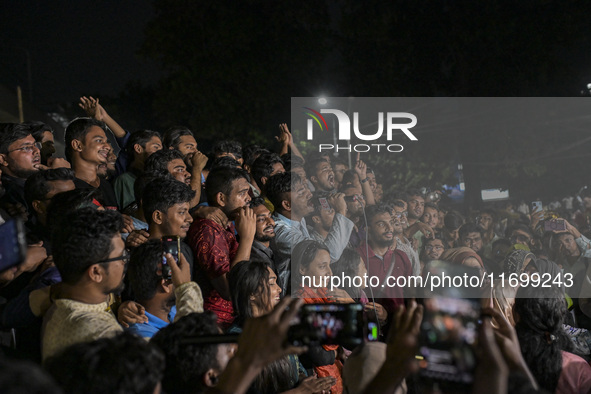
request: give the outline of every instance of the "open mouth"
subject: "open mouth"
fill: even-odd
[[[100,150],[98,153],[100,154],[98,155],[105,159],[104,162],[108,161],[108,159],[109,151],[107,150]]]
[[[328,180],[328,182],[332,185],[334,185],[335,182],[334,175],[329,175]]]

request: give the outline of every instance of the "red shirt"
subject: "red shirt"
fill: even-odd
[[[218,316],[218,323],[224,330],[231,325],[234,319],[233,308],[231,300],[225,300],[213,286],[211,281],[228,273],[230,269],[230,263],[235,256],[239,245],[235,236],[234,226],[231,222],[225,230],[217,223],[208,219],[197,219],[192,224],[188,232],[186,241],[192,249],[194,254],[194,266],[193,279],[200,285],[204,300],[204,309],[212,311]]]
[[[357,251],[362,257],[366,265],[368,273],[368,288],[370,282],[370,277],[378,277],[380,281],[378,286],[372,288],[374,297],[382,299],[378,302],[383,305],[389,314],[393,313],[397,307],[404,304],[404,293],[403,288],[395,286],[387,286],[386,277],[390,269],[393,262],[395,264],[390,276],[394,278],[401,276],[406,276],[407,278],[412,275],[412,266],[408,257],[405,253],[397,249],[389,249],[382,258],[376,256],[369,244],[366,249],[366,242],[362,241]],[[372,293],[367,288],[366,294],[370,295]],[[390,283],[395,283],[391,278]],[[369,252],[369,262],[367,254]]]

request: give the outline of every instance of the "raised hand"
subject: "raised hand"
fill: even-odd
[[[88,116],[98,120],[103,121],[106,114],[106,112],[99,102],[98,98],[96,99],[91,96],[89,97],[84,96],[80,98],[80,102],[78,105],[86,112]]]
[[[241,242],[250,240],[251,244],[253,239],[256,232],[256,217],[253,210],[248,207],[244,207],[240,209],[240,210],[238,215],[236,219],[236,228],[237,232],[240,237]]]

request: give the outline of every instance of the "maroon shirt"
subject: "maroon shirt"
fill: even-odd
[[[218,278],[229,272],[231,262],[237,252],[239,245],[235,236],[234,226],[231,222],[226,229],[210,219],[197,219],[191,224],[186,240],[194,254],[194,266],[193,279],[200,285],[204,300],[204,309],[212,311],[218,316],[218,324],[225,330],[234,321],[232,300],[225,300],[213,286],[211,280]]]
[[[375,298],[380,298],[380,302],[390,314],[394,312],[398,306],[404,305],[404,288],[387,286],[386,277],[394,260],[395,264],[390,276],[395,277],[404,276],[408,277],[412,275],[412,266],[408,257],[405,253],[397,249],[393,250],[389,249],[382,258],[376,256],[369,244],[366,249],[366,243],[364,239],[356,250],[362,257],[366,265],[368,273],[368,287],[370,282],[369,278],[373,276],[380,278],[380,283],[377,287],[373,287],[373,293]],[[369,254],[369,263],[367,257],[367,251]],[[368,288],[365,292],[371,294]],[[380,287],[383,283],[384,287]]]

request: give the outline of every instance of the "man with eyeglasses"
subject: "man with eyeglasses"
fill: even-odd
[[[484,257],[482,253],[483,251],[483,231],[481,227],[474,223],[466,223],[460,227],[459,232],[460,244],[470,248],[480,256],[482,260],[487,272],[501,272],[502,268],[492,260]]]
[[[27,124],[10,124],[4,127],[4,131],[0,135],[0,169],[2,174],[1,181],[6,192],[2,198],[2,203],[13,215],[19,212],[23,213],[23,218],[28,218],[30,215],[24,215],[25,212],[31,212],[31,207],[28,206],[24,195],[24,185],[27,178],[41,169],[48,169],[41,164],[40,143],[35,141]],[[56,160],[52,164],[52,168],[66,167],[67,165],[64,160]]]
[[[99,338],[115,336],[123,330],[119,324],[111,308],[113,295],[121,292],[124,286],[123,281],[129,259],[129,255],[119,232],[123,221],[121,215],[114,211],[89,209],[85,208],[66,215],[60,227],[53,233],[54,261],[62,279],[61,287],[54,295],[54,304],[44,316],[44,328],[42,334],[42,356],[44,360],[71,345],[76,343],[93,341]],[[169,253],[167,261],[173,273],[177,271],[190,272],[189,265],[182,261],[177,264]]]

